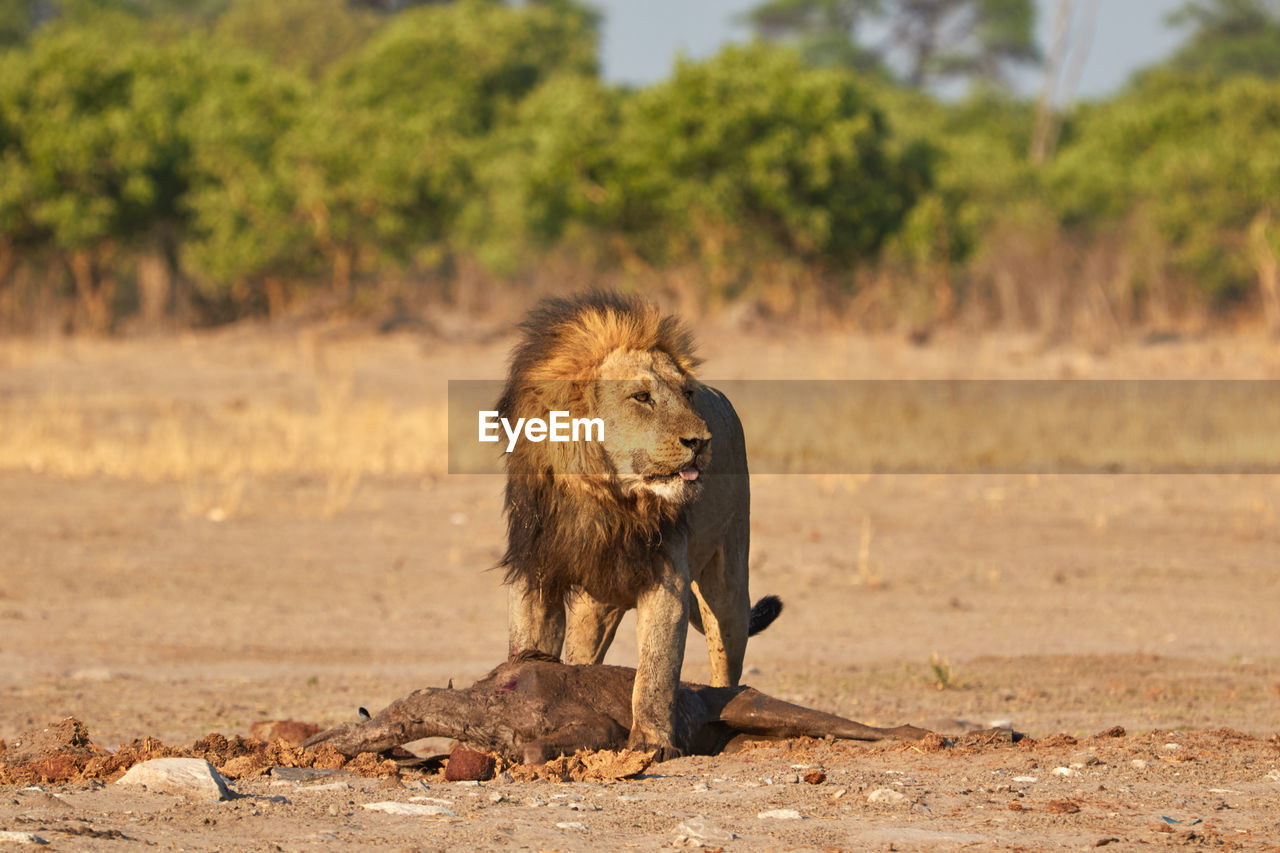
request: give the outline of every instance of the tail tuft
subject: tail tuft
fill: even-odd
[[[783,610],[783,604],[780,598],[772,594],[759,599],[751,609],[749,623],[749,635],[755,635],[763,631],[770,626]]]

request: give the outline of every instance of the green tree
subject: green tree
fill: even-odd
[[[444,132],[475,137],[490,131],[517,102],[553,73],[595,74],[597,69],[596,17],[571,4],[530,3],[517,8],[483,0],[461,0],[453,3],[420,7],[396,15],[371,41],[336,68],[329,81],[332,91],[353,106],[384,110],[397,117],[425,116]]]
[[[53,247],[65,254],[90,326],[102,330],[110,324],[115,279],[113,265],[121,250],[161,251],[165,237],[183,218],[182,200],[189,178],[189,148],[179,128],[182,111],[197,96],[184,59],[147,40],[133,21],[119,16],[99,15],[89,24],[60,24],[42,29],[27,48],[7,57],[7,72],[0,86],[0,107],[18,138],[6,160],[6,172],[12,177],[0,192],[0,207],[27,224],[27,230],[46,234]]]
[[[216,21],[215,34],[224,41],[271,60],[281,67],[318,79],[328,67],[361,46],[382,22],[373,12],[351,5],[345,0],[275,0],[265,3],[260,0],[233,0]]]
[[[1249,73],[1272,78],[1280,76],[1280,2],[1276,0],[1192,0],[1174,11],[1168,18],[1171,25],[1190,29],[1187,39],[1169,61],[1170,65],[1181,70],[1206,72],[1221,76]]]
[[[1268,220],[1280,190],[1280,83],[1248,76],[1218,80],[1210,75],[1189,75],[1168,71],[1150,75],[1129,93],[1086,111],[1050,173],[1055,199],[1065,221],[1084,233],[1137,215],[1152,221],[1172,265],[1204,295],[1221,305],[1251,293],[1259,271],[1248,244],[1254,222]]]
[[[708,264],[735,265],[761,255],[795,257],[835,269],[871,259],[901,223],[929,178],[919,164],[891,152],[889,127],[867,93],[846,70],[806,68],[799,55],[787,49],[759,45],[727,48],[705,63],[680,62],[670,80],[637,94],[624,104],[623,123],[617,141],[617,162],[603,187],[619,228],[660,258],[702,258]]]
[[[184,204],[188,218],[181,251],[182,265],[195,282],[195,295],[206,316],[234,317],[264,302],[273,310],[280,307],[292,282],[317,270],[319,253],[299,209],[296,177],[287,167],[282,147],[296,128],[313,92],[305,79],[276,70],[259,57],[223,47],[212,51],[205,47],[191,67],[198,68],[200,96],[183,115],[181,128],[191,145],[191,177]]]
[[[1040,53],[1034,41],[1035,6],[1032,0],[767,0],[746,16],[763,38],[796,40],[810,62],[820,65],[837,64],[864,70],[898,68],[904,81],[915,87],[923,87],[957,78],[1004,84],[1008,65],[1039,62]],[[873,47],[866,44],[866,23],[873,22],[888,29],[890,36],[886,45]]]

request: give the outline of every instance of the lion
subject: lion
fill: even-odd
[[[748,636],[766,628],[782,610],[780,600],[769,595],[752,607],[748,593],[749,482],[743,429],[727,397],[694,378],[698,364],[691,335],[675,316],[664,316],[650,302],[596,291],[574,298],[544,300],[528,314],[497,409],[503,418],[544,418],[554,410],[603,420],[603,439],[562,443],[522,441],[506,456],[508,547],[501,562],[509,588],[509,653],[536,651],[576,664],[601,664],[626,610],[636,608],[639,658],[632,694],[631,747],[657,750],[661,759],[680,755],[673,716],[689,623],[706,636],[713,687],[738,685]]]

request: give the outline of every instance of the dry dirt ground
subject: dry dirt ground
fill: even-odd
[[[774,695],[878,725],[912,723],[951,732],[1003,722],[1031,735],[1024,743],[929,751],[907,746],[791,742],[655,765],[640,779],[610,783],[446,782],[439,776],[239,779],[233,801],[205,803],[98,783],[0,787],[0,831],[36,834],[53,849],[117,850],[143,843],[190,849],[652,849],[694,843],[731,850],[1130,849],[1174,845],[1280,850],[1279,476],[1245,475],[758,476],[753,480],[753,592],[781,595],[787,611],[749,647],[747,682]],[[498,477],[444,474],[440,430],[445,380],[499,376],[509,339],[469,344],[315,330],[290,335],[244,330],[143,341],[0,343],[0,738],[74,714],[98,743],[109,746],[150,735],[180,746],[212,732],[245,734],[255,721],[289,718],[330,724],[424,686],[477,679],[505,655],[505,600],[495,564],[503,538]],[[896,341],[781,331],[768,337],[702,329],[710,378],[1184,377],[1280,379],[1280,345],[1248,336],[1120,345],[1095,353],[1014,338],[942,339],[920,349]],[[446,805],[456,816],[404,817],[364,809],[366,803],[417,798]],[[635,663],[631,620],[621,629],[609,662]],[[691,635],[685,677],[707,675],[700,638]],[[797,781],[816,767],[826,776],[818,785]],[[800,818],[760,817],[783,808]]]

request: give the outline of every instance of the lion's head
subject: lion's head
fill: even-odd
[[[710,432],[694,405],[700,387],[692,372],[698,364],[691,337],[677,319],[640,300],[607,293],[592,293],[574,298],[546,300],[533,310],[521,327],[522,337],[513,353],[509,375],[498,409],[503,418],[547,418],[552,411],[569,411],[571,418],[599,418],[604,424],[603,441],[540,442],[520,441],[507,457],[509,548],[503,562],[510,578],[523,575],[546,592],[559,594],[580,585],[601,599],[628,603],[640,578],[628,577],[623,565],[649,565],[643,554],[661,540],[663,526],[678,523],[682,509],[700,493],[700,475],[710,459]]]

